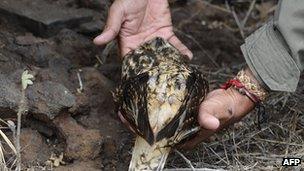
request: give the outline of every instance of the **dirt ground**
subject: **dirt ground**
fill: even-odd
[[[43,0],[52,7],[58,7],[58,11],[68,8],[76,9],[83,8],[91,11],[82,12],[84,16],[92,16],[87,22],[83,16],[69,19],[65,18],[53,25],[44,23],[50,23],[51,19],[40,17],[29,26],[23,23],[28,18],[19,13],[17,18],[13,10],[3,10],[0,3],[0,81],[0,118],[5,121],[1,125],[2,130],[13,140],[13,133],[6,123],[10,121],[16,122],[16,117],[20,96],[20,76],[23,70],[28,69],[35,77],[34,84],[28,88],[26,95],[28,99],[29,113],[22,118],[21,142],[23,170],[87,171],[102,170],[127,170],[131,155],[134,137],[119,120],[116,113],[111,93],[120,81],[120,59],[116,45],[101,48],[93,45],[92,40],[100,31],[104,24],[110,2],[105,0]],[[174,151],[169,157],[166,168],[200,168],[232,170],[301,170],[304,166],[285,168],[281,166],[282,157],[298,157],[304,159],[304,76],[303,73],[296,93],[272,93],[268,101],[264,104],[265,112],[261,115],[257,108],[240,122],[220,132],[190,151],[180,150],[184,157]],[[234,8],[240,19],[246,18],[247,11],[251,12],[245,26],[242,30],[237,26],[236,21],[232,14],[221,1],[207,1],[192,0],[188,1],[172,1],[171,5],[172,19],[176,35],[194,52],[194,59],[190,62],[206,75],[212,89],[216,88],[234,75],[238,70],[246,65],[239,47],[244,42],[240,30],[247,36],[264,23],[273,13],[276,1],[272,0],[256,1],[251,11],[250,6],[252,1],[235,1]],[[13,168],[15,159],[13,154],[1,138],[1,145],[5,150],[6,165]],[[36,25],[45,25],[37,31]]]

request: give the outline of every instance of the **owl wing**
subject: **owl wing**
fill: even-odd
[[[207,81],[203,78],[199,71],[193,68],[193,71],[188,78],[186,84],[187,94],[181,106],[178,111],[178,114],[170,121],[168,125],[163,128],[158,134],[156,140],[158,141],[164,138],[169,138],[175,135],[178,135],[180,131],[181,132],[190,132],[179,138],[181,140],[185,138],[185,136],[189,136],[193,132],[189,130],[191,130],[196,127],[198,126],[197,118],[199,106],[202,101],[205,97],[209,89]]]
[[[202,78],[200,72],[195,69],[194,68],[194,73],[198,79],[194,85],[193,84],[193,89],[191,94],[193,95],[191,99],[188,104],[186,118],[181,127],[181,131],[179,131],[175,138],[178,143],[178,144],[182,144],[186,142],[196,135],[199,132],[200,128],[198,121],[199,106],[206,96],[209,91],[209,89],[208,82],[204,79]]]
[[[131,78],[130,78],[122,84],[121,89],[121,102],[120,107],[119,109],[122,115],[127,121],[136,133],[145,139],[149,144],[153,144],[154,142],[154,135],[149,122],[147,104],[147,84],[149,77],[148,73],[143,73],[135,77]]]

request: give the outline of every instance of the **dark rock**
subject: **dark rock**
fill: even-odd
[[[116,142],[111,138],[107,138],[103,141],[102,156],[104,158],[116,158],[117,150]]]
[[[8,62],[9,60],[9,58],[3,54],[1,52],[0,55],[0,62]]]
[[[101,52],[100,52],[99,48],[94,45],[91,40],[87,38],[82,35],[78,34],[72,30],[64,29],[54,38],[54,42],[56,43],[56,51],[63,56],[71,61],[74,65],[78,67],[81,66],[92,66],[97,62],[96,58],[96,54],[100,56]]]
[[[104,28],[105,23],[103,21],[99,20],[96,20],[91,22],[85,23],[80,25],[77,31],[77,32],[90,36],[96,36],[101,33],[102,28]]]
[[[90,104],[89,97],[86,95],[82,93],[77,93],[76,96],[76,103],[73,107],[69,109],[69,112],[73,113],[71,114],[74,115],[87,115],[89,114],[91,109]]]
[[[18,111],[18,105],[21,98],[21,92],[20,90],[7,76],[0,74],[0,111],[1,117],[2,119],[8,117],[14,117],[16,114],[17,109]]]
[[[89,114],[85,115],[81,115],[76,118],[80,123],[89,128],[107,130],[103,132],[105,135],[114,136],[116,135],[115,131],[119,124],[116,120],[116,114],[114,111],[115,108],[111,91],[113,91],[115,87],[112,81],[111,81],[101,74],[97,69],[93,68],[83,68],[81,74],[83,82],[84,88],[83,94],[87,97],[87,102],[90,108]]]
[[[29,87],[26,91],[28,99],[30,113],[36,117],[44,121],[48,121],[53,118],[61,111],[67,109],[75,104],[75,98],[72,94],[66,87],[73,88],[71,83],[69,80],[69,75],[68,70],[72,67],[70,62],[68,59],[64,58],[57,54],[51,44],[51,42],[45,39],[38,38],[30,34],[24,34],[24,36],[18,36],[15,38],[9,33],[3,34],[1,32],[0,37],[1,42],[5,43],[4,49],[0,49],[0,82],[1,80],[0,89],[0,109],[2,118],[15,116],[21,96],[21,87],[20,85],[22,72],[26,69],[30,70],[31,74],[35,75],[34,85]],[[43,67],[42,69],[38,67]]]
[[[10,74],[15,72],[17,70],[15,69],[20,69],[25,68],[26,65],[22,62],[22,57],[18,55],[17,54],[4,49],[1,49],[0,47],[0,74]]]
[[[41,135],[36,131],[31,129],[26,128],[21,130],[21,134],[20,138],[21,148],[22,149],[21,154],[23,164],[27,165],[31,165],[39,163],[42,164],[46,161],[48,160],[48,159],[51,155],[50,149]]]
[[[100,89],[100,90],[105,97],[105,98],[112,97],[112,96],[111,92],[114,91],[115,87],[113,81],[112,81],[99,72],[100,71],[95,68],[91,67],[85,67],[87,68],[82,68],[82,75],[85,83],[84,85],[84,89],[93,91],[92,90],[92,88],[95,89]]]
[[[103,160],[102,159],[102,163],[104,166],[104,170],[117,170],[116,168],[118,160],[117,155],[118,154],[116,142],[111,138],[106,138],[103,143],[103,146],[101,156]]]
[[[115,87],[112,81],[108,79],[96,69],[87,67],[82,69],[81,75],[83,80],[84,87],[83,96],[88,97],[83,101],[87,101],[88,105],[90,109],[86,115],[79,115],[75,116],[76,120],[80,123],[87,128],[101,130],[102,134],[104,138],[102,145],[101,156],[103,158],[102,162],[103,166],[103,170],[114,170],[118,163],[122,163],[118,158],[125,153],[128,154],[128,150],[124,146],[126,139],[130,141],[130,135],[122,135],[122,130],[126,130],[119,120],[116,113],[111,92]],[[123,164],[124,169],[119,170],[125,170],[125,166],[129,164],[127,160],[127,164]],[[126,151],[118,150],[121,148]],[[122,154],[118,156],[117,154]]]
[[[48,68],[44,68],[39,70],[37,76],[37,80],[42,81],[40,82],[49,81],[56,82],[61,84],[70,89],[68,90],[76,90],[75,84],[74,86],[69,79],[69,70],[71,69],[72,65],[69,59],[61,57],[62,56],[57,56],[48,60]]]
[[[104,64],[99,67],[98,70],[104,75],[112,81],[116,83],[119,83],[121,79],[121,65],[120,63],[110,62],[111,63]],[[111,54],[110,56],[112,56]]]
[[[0,41],[4,42],[5,46],[0,51],[0,63],[5,63],[7,67],[7,65],[13,66],[9,69],[14,71],[17,69],[21,69],[20,65],[27,66],[32,66],[45,68],[49,67],[53,69],[54,68],[61,71],[60,67],[64,66],[63,69],[67,70],[72,67],[70,61],[66,58],[62,57],[62,55],[56,52],[56,45],[52,40],[39,38],[34,36],[30,33],[26,33],[21,36],[15,36],[8,33],[3,35],[2,36],[0,32]],[[5,70],[5,69],[0,68],[0,71]],[[26,67],[21,67],[24,68]]]
[[[55,135],[55,130],[54,125],[51,125],[48,123],[43,122],[32,117],[27,117],[26,122],[23,122],[23,126],[26,126],[32,128],[34,130],[36,130],[43,135],[49,138]]]
[[[79,5],[80,6],[82,7],[94,9],[98,11],[107,11],[107,10],[109,7],[111,3],[109,0],[77,0]]]
[[[54,4],[58,6],[74,7],[78,7],[77,0],[45,0],[49,3]]]
[[[66,87],[61,84],[49,81],[44,81],[46,82],[37,82],[35,83],[27,89],[26,93],[29,103],[29,109],[33,116],[43,121],[48,121],[53,119],[62,111],[71,107],[75,104],[75,97]]]
[[[58,6],[54,4],[51,4],[44,0],[20,0],[18,1],[0,1],[0,13],[16,18],[18,18],[21,23],[35,34],[42,36],[50,36],[55,34],[63,28],[72,28],[79,25],[92,19],[92,11],[87,9],[79,9],[69,8],[62,6]]]
[[[42,42],[33,42],[33,44],[23,45],[18,45],[14,46],[14,52],[20,55],[25,63],[32,64],[33,64],[38,67],[47,67],[48,65],[49,59],[51,59],[57,57],[58,55],[51,46],[46,42],[48,41]],[[23,44],[30,43],[31,40],[20,40],[22,38],[19,38],[19,42],[20,44],[22,42]]]
[[[66,146],[65,155],[68,159],[79,159],[86,160],[93,159],[100,153],[102,137],[99,131],[100,130],[92,129],[86,129],[82,126],[77,123],[74,119],[67,114],[63,114],[63,115],[58,116],[54,121],[59,130],[59,132],[66,142]]]
[[[0,50],[2,53],[6,53],[8,56],[8,52],[10,52],[10,54],[9,58],[15,57],[11,60],[7,61],[10,63],[14,63],[18,62],[22,64],[29,65],[34,65],[37,67],[47,67],[48,65],[48,61],[53,58],[59,56],[51,45],[54,43],[46,39],[39,38],[34,36],[30,33],[26,33],[21,36],[15,36],[11,34],[7,33],[7,34],[3,35],[3,38],[0,34],[0,40],[1,38],[4,43],[5,41],[5,45],[2,50]],[[12,69],[16,69],[16,66],[15,68]]]
[[[54,72],[58,72],[58,74],[64,72],[66,73],[70,68],[71,70],[71,64],[70,60],[66,59],[67,58],[59,57],[61,58],[57,57],[59,58],[53,58],[49,60],[49,68]],[[64,75],[66,76],[68,75]]]
[[[51,120],[61,112],[61,111],[66,110],[74,105],[75,105],[75,97],[66,87],[59,83],[48,81],[40,82],[34,81],[33,85],[28,87],[26,91],[27,99],[28,99],[29,111],[35,117],[43,121],[47,121]],[[23,70],[17,70],[14,74],[10,75],[6,75],[0,74],[0,108],[1,118],[11,117],[15,117],[18,109],[18,105],[21,98],[21,93],[20,80],[21,74]],[[15,79],[13,80],[9,79],[7,78]]]
[[[23,36],[17,36],[16,39],[16,43],[19,45],[30,45],[40,43],[47,42],[47,40],[39,38],[36,37],[31,34],[27,34]]]
[[[99,171],[101,170],[97,163],[93,161],[79,161],[81,162],[76,162],[70,165],[62,166],[57,167],[59,168],[54,168],[54,171]]]

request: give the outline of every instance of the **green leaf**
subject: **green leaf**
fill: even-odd
[[[34,83],[32,82],[34,81],[30,80],[34,78],[34,76],[30,74],[28,74],[28,70],[25,70],[22,74],[21,80],[22,82],[22,88],[25,90],[26,89],[28,85],[32,85]]]

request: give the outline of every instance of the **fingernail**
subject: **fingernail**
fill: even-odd
[[[189,59],[190,61],[193,57],[193,56],[192,52],[188,51],[187,51],[182,54],[186,55]]]
[[[213,121],[212,122],[214,123],[213,127],[214,125],[213,130],[214,130],[218,129],[220,125],[220,123],[219,119],[218,119],[214,117],[215,118],[212,118]]]
[[[98,41],[99,43],[102,38],[102,35],[100,35],[96,37],[93,39],[93,42],[96,44],[98,44]]]
[[[210,130],[214,130],[218,129],[220,125],[220,121],[215,117],[211,115],[207,115],[209,116],[205,116],[204,119],[203,117],[200,123],[203,128]]]
[[[190,60],[193,58],[193,53],[188,51],[186,54]]]

